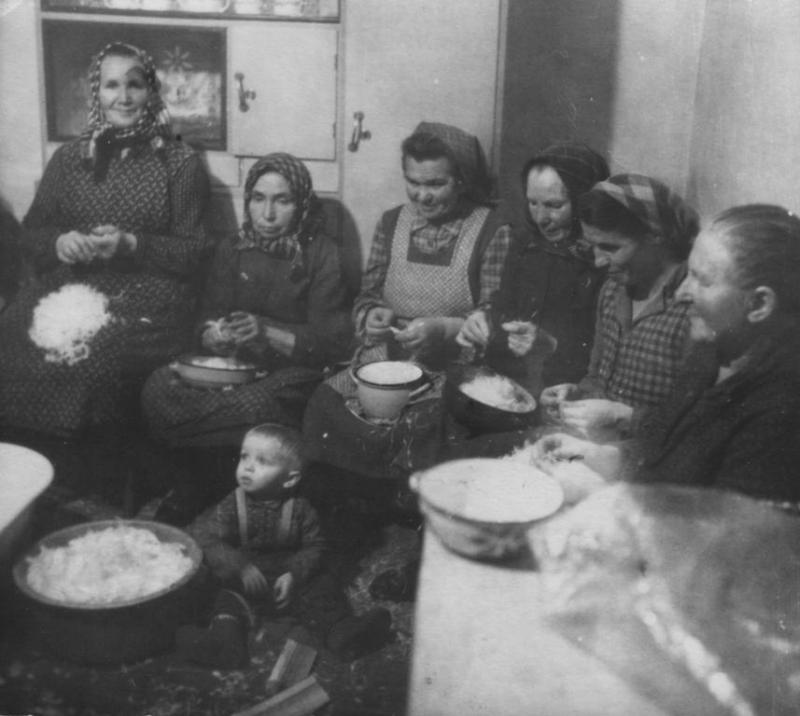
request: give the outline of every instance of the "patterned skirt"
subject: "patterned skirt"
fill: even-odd
[[[159,365],[170,360],[184,350],[188,342],[193,306],[187,287],[164,278],[134,273],[123,274],[106,271],[82,275],[59,269],[38,282],[24,286],[0,317],[0,426],[24,429],[68,439],[81,437],[87,430],[125,424],[135,419],[136,397],[146,376]],[[45,351],[34,343],[29,333],[37,305],[41,299],[68,283],[86,284],[109,297],[109,310],[114,319],[97,332],[91,340],[86,357],[72,364],[49,360]]]
[[[275,422],[299,428],[306,405],[311,395],[323,378],[320,370],[302,367],[289,367],[274,371],[267,376],[246,384],[216,388],[197,387],[186,383],[167,365],[155,371],[148,379],[142,393],[142,407],[150,436],[171,447],[204,447],[239,446],[245,431],[262,422]]]

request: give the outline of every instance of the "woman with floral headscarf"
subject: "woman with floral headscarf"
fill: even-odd
[[[659,181],[639,174],[619,174],[597,184],[580,200],[579,213],[584,235],[593,247],[596,266],[608,267],[608,277],[601,290],[597,310],[594,340],[588,373],[579,384],[562,384],[549,387],[542,393],[542,403],[566,425],[580,432],[611,437],[628,431],[635,411],[660,404],[671,392],[688,348],[689,323],[686,304],[676,299],[676,290],[686,275],[686,259],[699,229],[698,215],[680,197]]]
[[[214,258],[203,297],[196,335],[203,352],[220,356],[232,356],[254,364],[267,375],[247,384],[216,389],[194,387],[183,382],[169,367],[160,368],[148,379],[143,392],[143,405],[151,436],[172,448],[239,448],[243,434],[256,423],[275,422],[298,427],[309,395],[322,379],[324,366],[344,358],[350,346],[352,331],[338,245],[322,232],[323,217],[320,203],[313,190],[310,173],[300,160],[287,153],[273,153],[257,161],[248,173],[244,189],[244,222],[238,233],[220,243]]]
[[[608,166],[602,156],[583,143],[567,142],[549,146],[526,162],[520,176],[526,199],[525,226],[516,231],[506,264],[500,288],[486,309],[479,309],[468,317],[457,339],[460,344],[486,349],[485,361],[499,372],[516,380],[537,397],[545,385],[578,380],[586,373],[592,341],[595,306],[604,271],[594,265],[591,247],[583,237],[578,214],[578,199],[596,183],[608,177]]]
[[[0,321],[0,425],[6,432],[44,434],[64,439],[92,439],[105,445],[131,415],[136,403],[122,399],[136,397],[146,374],[184,349],[190,332],[186,329],[195,307],[198,275],[213,249],[202,219],[209,193],[208,177],[196,152],[172,137],[153,62],[142,49],[114,41],[94,57],[90,70],[91,104],[88,129],[81,137],[58,148],[47,166],[24,224],[23,246],[37,273],[36,279],[21,290]],[[31,331],[36,306],[46,296],[62,302],[63,314],[81,317],[82,306],[63,304],[69,300],[60,289],[77,285],[83,296],[98,299],[94,305],[104,307],[110,319],[95,333],[83,337],[83,350],[65,361],[62,354],[47,353]]]
[[[408,406],[393,424],[376,424],[365,418],[356,397],[356,385],[346,370],[319,387],[309,404],[303,427],[311,459],[362,477],[404,480],[409,471],[435,461],[441,448],[439,410],[444,367],[460,352],[455,339],[467,314],[487,301],[497,288],[511,237],[510,227],[503,222],[488,200],[489,183],[483,154],[478,139],[455,126],[423,121],[402,144],[402,165],[408,202],[384,213],[376,228],[368,261],[354,309],[355,327],[364,348],[359,361],[414,358],[429,368],[434,387]]]

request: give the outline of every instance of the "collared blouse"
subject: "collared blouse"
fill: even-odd
[[[675,293],[686,274],[686,264],[682,263],[677,266],[661,292],[652,298],[637,316],[633,318],[633,305],[625,287],[612,276],[607,279],[601,290],[598,303],[594,342],[587,376],[580,384],[581,392],[588,397],[600,397],[621,402],[636,408],[658,405],[669,396],[678,376],[686,354],[689,329],[688,304],[676,300]]]

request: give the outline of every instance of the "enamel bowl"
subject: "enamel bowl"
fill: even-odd
[[[257,369],[255,365],[239,361],[232,357],[189,355],[180,358],[171,364],[171,368],[184,380],[188,383],[199,387],[218,387],[248,383],[255,379]]]
[[[0,565],[4,567],[12,561],[19,549],[23,548],[29,537],[32,513],[36,499],[50,484],[53,478],[54,470],[49,460],[39,453],[19,445],[8,443],[0,443],[0,512]]]
[[[537,401],[531,394],[515,381],[484,366],[462,365],[455,365],[450,368],[445,382],[444,393],[445,404],[449,413],[460,423],[471,430],[476,435],[488,433],[522,430],[535,424],[538,417]]]
[[[417,494],[427,527],[453,552],[473,559],[495,561],[515,557],[527,548],[527,533],[530,527],[558,511],[563,504],[564,494],[559,482],[532,466],[508,459],[474,458],[446,462],[411,476],[410,487]]]
[[[369,362],[358,367],[353,373],[357,386],[357,395],[366,416],[373,419],[393,420],[398,417],[416,390],[424,386],[426,379],[424,370],[418,364],[408,361],[387,361]]]

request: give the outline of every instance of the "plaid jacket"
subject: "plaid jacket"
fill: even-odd
[[[588,374],[579,387],[586,397],[600,397],[621,402],[636,408],[643,408],[660,404],[670,395],[684,360],[688,344],[688,304],[675,301],[675,292],[686,274],[686,264],[681,264],[667,283],[660,295],[656,296],[634,320],[632,316],[632,303],[623,285],[611,277],[603,284],[598,303],[594,342]]]

